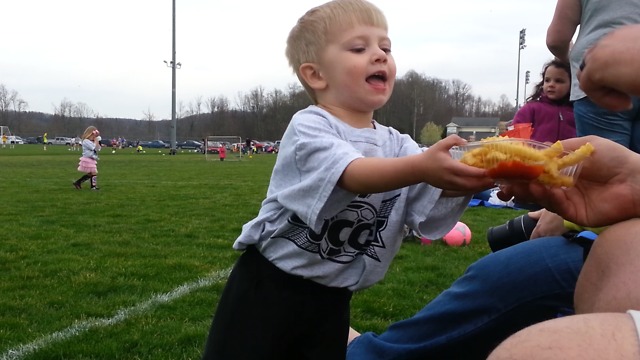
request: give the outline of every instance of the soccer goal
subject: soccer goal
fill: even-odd
[[[0,137],[5,136],[10,136],[12,135],[10,130],[8,126],[0,126]]]
[[[243,145],[242,138],[238,136],[207,136],[203,145],[206,150],[205,156],[206,160],[212,160],[221,161],[220,147],[224,147],[224,161],[238,161],[242,160],[244,156],[242,147]]]

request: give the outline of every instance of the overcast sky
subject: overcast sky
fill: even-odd
[[[171,119],[171,69],[162,62],[172,60],[172,0],[17,0],[3,2],[0,14],[0,84],[17,92],[29,105],[28,110],[52,113],[64,98],[73,103],[83,103],[103,117],[144,118],[144,113],[150,112],[158,119]],[[521,51],[520,100],[524,97],[524,71],[531,70],[531,83],[527,91],[539,80],[542,64],[552,58],[545,45],[546,32],[557,0],[372,0],[387,16],[393,52],[398,68],[398,78],[411,69],[426,76],[447,80],[458,79],[470,85],[474,95],[497,101],[503,93],[515,104],[518,57],[518,36],[521,29],[526,28],[526,49]],[[176,100],[186,106],[200,96],[203,100],[224,94],[234,107],[240,93],[246,93],[260,85],[268,91],[275,89],[286,90],[289,84],[298,82],[288,66],[284,53],[286,38],[290,29],[305,11],[326,1],[300,0],[176,0],[176,59],[183,67],[177,70]]]

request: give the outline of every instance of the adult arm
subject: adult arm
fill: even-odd
[[[639,79],[640,69],[640,25],[629,25],[613,31],[600,40],[595,46],[588,50],[585,55],[583,68],[578,75],[581,87],[593,102],[601,106],[614,111],[628,110],[632,107],[630,95],[640,96],[640,83]]]
[[[548,28],[546,41],[548,49],[557,58],[568,63],[569,61],[569,52],[572,39],[581,20],[581,5],[580,0],[558,0],[552,20]]]

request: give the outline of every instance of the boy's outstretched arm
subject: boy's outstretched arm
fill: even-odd
[[[354,193],[375,193],[388,191],[420,183],[427,183],[435,187],[464,194],[472,194],[492,187],[494,182],[487,175],[485,170],[466,165],[452,158],[449,151],[454,145],[462,145],[466,143],[463,139],[456,135],[451,135],[435,144],[423,153],[397,158],[362,158],[355,160],[349,164],[343,173],[338,183],[340,187]]]

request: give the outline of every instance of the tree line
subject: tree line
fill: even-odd
[[[208,135],[249,137],[254,139],[273,140],[280,139],[293,114],[311,104],[310,99],[299,84],[290,84],[287,89],[267,91],[264,87],[258,86],[245,93],[238,93],[234,106],[226,96],[213,96],[205,99],[200,96],[186,104],[179,102],[176,111],[177,124],[176,133],[178,140],[200,139]],[[503,121],[511,120],[516,110],[506,95],[502,95],[497,103],[473,94],[471,86],[460,80],[443,80],[410,71],[396,81],[394,91],[387,104],[375,112],[374,117],[379,123],[390,126],[410,135],[419,142],[427,129],[442,129],[450,122],[452,117],[495,117]],[[107,138],[123,136],[128,139],[150,140],[157,139],[167,140],[171,138],[172,120],[157,120],[151,110],[143,111],[142,119],[132,119],[103,117],[84,103],[74,103],[66,98],[54,106],[52,114],[28,111],[28,102],[20,97],[19,93],[0,83],[0,125],[8,126],[15,134],[23,136],[38,136],[46,132],[50,136],[78,136],[88,125],[96,125]]]

